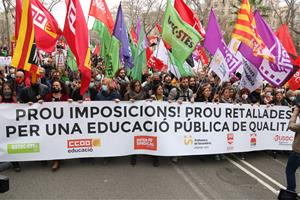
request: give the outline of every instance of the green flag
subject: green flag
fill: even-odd
[[[184,64],[182,64],[176,59],[172,53],[169,53],[170,60],[174,67],[177,67],[178,72],[179,70],[180,76],[181,77],[194,76],[194,74],[192,70],[191,66],[188,65],[188,63],[184,62]]]
[[[100,45],[101,43],[100,49],[100,53],[102,58],[105,60],[106,56],[108,56],[110,50],[111,36],[109,31],[107,27],[101,22],[97,20],[95,20],[92,30],[94,30],[99,33],[98,34],[100,39]]]
[[[134,67],[132,70],[132,76],[133,80],[137,80],[141,81],[142,77],[142,73],[143,69],[147,67],[146,58],[146,50],[147,44],[145,35],[143,27],[141,27],[140,35],[139,36],[139,40],[134,61]]]
[[[164,18],[162,37],[166,43],[168,43],[172,48],[172,53],[179,63],[183,64],[185,61],[190,55],[195,48],[197,43],[202,39],[201,35],[191,26],[182,20],[181,18],[175,9],[170,2],[170,0],[168,0]]]
[[[67,49],[67,66],[72,70],[70,71],[76,72],[78,71],[78,67],[76,61],[76,59],[69,47]]]
[[[111,42],[109,50],[110,51],[106,61],[106,76],[110,78],[114,77],[115,73],[116,73],[120,66],[120,55],[119,57],[120,44],[119,40],[115,37],[113,35]]]

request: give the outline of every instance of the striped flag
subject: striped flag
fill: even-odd
[[[33,73],[37,73],[38,68],[37,65],[37,53],[35,44],[34,40],[35,36],[32,14],[31,3],[30,5],[30,0],[23,0],[22,3],[22,14],[20,24],[20,30],[17,38],[18,38],[11,65],[16,68],[25,70],[26,71],[30,71]]]
[[[236,23],[233,32],[232,37],[237,39],[244,43],[252,49],[253,49],[253,53],[255,56],[259,56],[264,58],[274,63],[275,59],[275,58],[267,47],[264,42],[259,35],[256,28],[256,22],[252,12],[252,10],[248,1],[249,0],[243,0],[238,14]]]

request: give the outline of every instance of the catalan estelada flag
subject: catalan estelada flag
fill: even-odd
[[[31,73],[36,73],[38,68],[37,65],[36,47],[35,48],[34,35],[35,34],[34,29],[30,0],[23,0],[22,3],[22,12],[20,26],[20,30],[18,34],[16,46],[12,60],[12,66],[22,70],[33,72]]]
[[[233,32],[232,37],[237,39],[244,43],[252,49],[253,49],[253,53],[255,56],[259,56],[264,58],[272,62],[274,62],[274,57],[270,52],[270,51],[266,46],[263,40],[262,40],[260,36],[257,32],[256,26],[256,22],[252,12],[252,10],[248,1],[249,0],[243,0],[238,14],[236,23]]]

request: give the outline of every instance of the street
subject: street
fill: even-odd
[[[129,157],[110,158],[108,164],[103,164],[103,158],[98,158],[94,160],[85,160],[81,161],[78,159],[61,161],[61,168],[56,172],[51,172],[51,162],[44,166],[39,162],[31,162],[21,163],[22,171],[18,174],[11,169],[1,173],[2,174],[10,177],[10,191],[0,195],[0,199],[277,199],[278,192],[280,188],[286,186],[285,173],[285,166],[288,155],[284,153],[278,154],[276,159],[266,152],[258,152],[246,153],[246,160],[241,160],[237,154],[227,154],[224,159],[220,161],[216,161],[213,156],[198,156],[184,157],[176,164],[172,163],[169,158],[160,158],[160,167],[153,167],[151,157],[143,155],[137,157],[137,165],[133,167],[129,163]],[[297,180],[300,180],[299,173],[297,173]]]

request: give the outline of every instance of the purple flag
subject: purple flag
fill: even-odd
[[[141,24],[140,19],[139,17],[137,23],[136,27],[136,31],[137,39],[139,40],[140,31],[141,29]]]
[[[206,30],[207,35],[205,37],[203,46],[209,51],[211,55],[215,55],[215,53],[219,47],[220,47],[223,40],[223,37],[221,33],[221,30],[217,21],[217,19],[214,13],[213,9],[211,9],[208,24]]]
[[[264,20],[257,10],[254,15],[256,21],[256,25],[258,33],[261,37],[267,47],[275,57],[275,61],[274,63],[265,59],[253,55],[253,50],[244,44],[242,43],[239,50],[248,61],[255,65],[261,74],[264,78],[266,80],[274,86],[277,87],[282,86],[289,78],[293,73],[293,66],[291,61],[287,52],[283,46],[275,35],[272,30]]]
[[[115,25],[113,32],[113,35],[119,40],[121,44],[120,53],[120,58],[126,68],[132,68],[133,66],[132,54],[131,51],[129,42],[128,35],[125,22],[121,5],[121,3],[120,3],[117,14]]]
[[[216,52],[218,48],[219,49],[225,60],[228,66],[230,73],[233,73],[236,69],[242,65],[242,61],[239,60],[230,50],[227,46],[225,42],[220,28],[216,17],[214,13],[213,9],[211,9],[209,20],[206,31],[206,34],[204,42],[204,47],[214,56]]]

